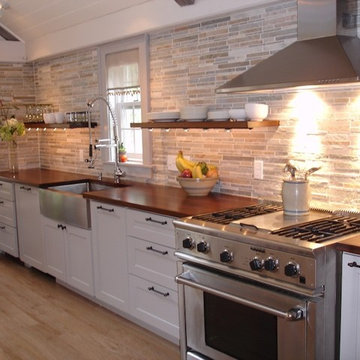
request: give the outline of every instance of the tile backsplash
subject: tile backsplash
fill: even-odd
[[[280,194],[284,165],[290,159],[303,168],[320,165],[322,169],[311,176],[312,206],[360,209],[360,159],[360,85],[298,93],[285,91],[271,94],[216,94],[215,89],[241,72],[296,40],[297,32],[297,9],[295,0],[288,0],[169,28],[150,33],[150,103],[152,111],[172,110],[188,104],[207,104],[211,110],[243,107],[246,102],[262,102],[270,105],[269,119],[280,120],[279,128],[263,128],[251,130],[191,130],[185,133],[182,129],[168,131],[156,130],[152,131],[154,176],[151,182],[177,186],[176,173],[167,169],[167,155],[175,155],[180,148],[189,158],[208,161],[219,166],[221,182],[215,190],[230,194],[270,198],[280,200]],[[61,111],[82,111],[89,98],[99,93],[98,78],[98,48],[92,48],[53,58],[37,61],[30,67],[33,71],[33,88],[28,84],[27,93],[36,97],[36,102],[49,102]],[[83,160],[88,155],[88,129],[75,129],[64,131],[29,132],[19,145],[22,165],[29,167],[40,163],[42,167],[70,171],[95,174],[103,168],[100,160],[95,170],[88,169]],[[15,81],[4,86],[0,83],[0,94],[4,96],[23,95],[20,85]],[[264,164],[264,180],[253,179],[253,160],[262,160]],[[29,72],[30,65],[26,65],[18,76],[23,79]],[[0,154],[6,154],[6,148],[0,143]],[[7,166],[2,155],[0,163],[1,169]],[[34,152],[34,158],[26,158],[25,154]],[[94,132],[95,138],[101,134],[98,127]]]

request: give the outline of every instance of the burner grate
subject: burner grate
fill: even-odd
[[[271,234],[312,242],[319,243],[353,233],[360,232],[360,220],[358,217],[336,216],[332,216],[330,217],[321,219],[293,226],[282,228],[271,232]]]
[[[247,218],[259,215],[262,215],[282,210],[282,206],[272,205],[255,205],[246,207],[239,208],[217,212],[206,214],[193,216],[192,219],[195,219],[215,223],[226,225],[236,220]]]

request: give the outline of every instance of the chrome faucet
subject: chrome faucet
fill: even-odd
[[[114,114],[108,101],[103,96],[98,96],[88,101],[87,106],[91,109],[96,101],[101,100],[106,104],[110,114],[111,115],[113,132],[113,139],[99,139],[99,144],[94,146],[95,149],[115,147],[115,159],[114,180],[115,183],[119,183],[121,177],[125,176],[126,173],[120,167],[119,160],[118,139],[119,141],[118,132],[118,128],[116,119]],[[88,125],[91,126],[90,120]],[[108,144],[104,144],[105,142],[109,142]],[[92,145],[90,142],[90,148]],[[91,143],[91,138],[90,141]]]

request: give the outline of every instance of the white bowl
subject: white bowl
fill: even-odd
[[[44,113],[43,116],[45,124],[48,124],[55,123],[55,117],[54,113]]]
[[[207,118],[210,120],[228,120],[229,118],[229,111],[227,110],[215,110],[213,111],[209,111],[207,114]]]
[[[206,119],[207,117],[208,106],[194,106],[190,105],[184,107],[180,109],[180,118],[183,120],[199,120]]]
[[[245,103],[245,109],[247,117],[252,121],[261,121],[265,119],[268,115],[268,111],[269,109],[268,105],[264,104],[251,103],[247,103],[246,105]]]
[[[179,176],[178,175],[177,180],[185,192],[190,196],[204,196],[208,195],[211,190],[215,185],[218,180],[218,178],[214,178],[208,177],[210,178],[184,178]]]
[[[65,114],[61,112],[56,112],[55,114],[54,112],[55,118],[55,122],[58,123],[63,123],[65,118]]]
[[[230,109],[229,112],[229,114],[232,119],[239,120],[245,120],[246,116],[246,114],[245,109]]]

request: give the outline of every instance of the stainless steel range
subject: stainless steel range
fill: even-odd
[[[337,310],[336,297],[337,286],[336,269],[336,251],[332,245],[344,238],[360,235],[360,217],[337,215],[322,211],[311,211],[309,215],[298,217],[284,215],[280,206],[268,204],[254,206],[175,220],[177,256],[180,261],[180,273],[176,279],[179,285],[182,359],[241,359],[245,360],[268,359],[336,359],[337,350],[336,314]]]

